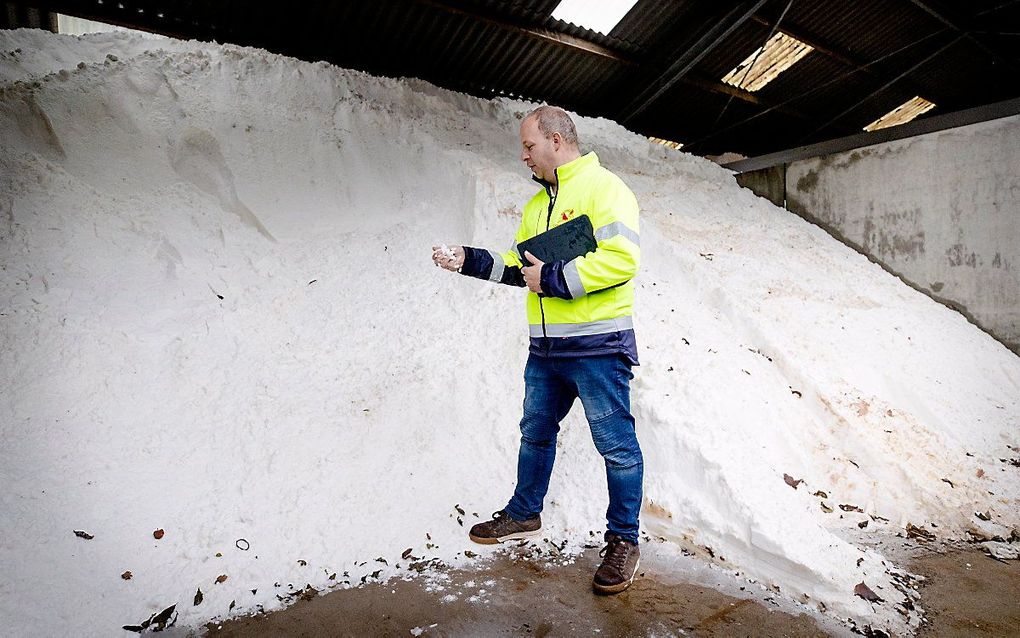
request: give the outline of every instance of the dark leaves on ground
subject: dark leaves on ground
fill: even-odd
[[[165,533],[163,529],[157,529],[153,531],[153,537],[158,540],[163,538]]]
[[[944,478],[942,478],[941,481],[946,483],[950,485],[950,487],[955,489],[955,484],[954,486],[953,482],[948,479]]]
[[[413,548],[409,547],[401,554],[401,558],[403,559],[407,559],[411,556],[413,559],[412,554]],[[418,560],[415,557],[414,560]]]
[[[907,538],[915,538],[927,541],[934,541],[936,537],[934,534],[923,528],[914,525],[908,522],[906,526]]]
[[[132,572],[130,570],[126,571],[121,574],[121,578],[125,580],[130,580],[133,576]]]
[[[224,582],[228,579],[228,576],[224,574],[220,574],[215,580],[216,584],[220,584]]]
[[[204,598],[203,592],[198,588],[194,597],[193,602],[193,606],[198,606],[203,602]]]
[[[470,558],[475,558],[479,555],[478,554],[470,550],[465,550],[464,553],[465,557]]]
[[[860,529],[864,529],[868,526],[869,522],[867,519],[858,523],[857,525]]]
[[[86,540],[90,540],[94,539],[94,536],[82,530],[74,530],[74,534],[78,537]]]
[[[465,511],[459,504],[455,504],[455,509],[461,516],[465,515]]]
[[[828,498],[828,494],[824,491],[818,490],[812,494],[813,496],[823,498]]]
[[[167,628],[173,626],[176,622],[177,616],[174,612],[177,604],[175,604],[152,616],[138,625],[126,625],[122,627],[125,630],[140,633],[151,626],[154,631],[162,631]]]
[[[413,562],[408,565],[408,569],[415,571],[422,574],[427,568],[441,565],[441,562],[437,557],[429,560],[420,560]]]
[[[799,485],[804,482],[802,479],[795,479],[788,474],[784,473],[783,478],[786,484],[795,489],[797,489]]]
[[[872,590],[863,582],[857,584],[854,589],[854,594],[870,602],[876,602],[880,603],[885,601]]]
[[[850,504],[840,504],[839,507],[842,510],[846,512],[855,512],[864,513],[862,509],[858,506]]]
[[[990,521],[991,517],[989,513],[987,512],[975,512],[974,515],[979,519],[983,521]]]

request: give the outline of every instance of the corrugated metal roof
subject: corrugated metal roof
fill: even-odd
[[[750,16],[746,11],[757,3],[721,3],[708,0],[640,0],[608,36],[564,23],[550,17],[559,0],[378,0],[372,3],[335,1],[281,5],[215,0],[200,2],[176,0],[34,0],[30,6],[178,36],[234,42],[383,75],[419,77],[439,85],[484,96],[510,94],[557,103],[584,114],[621,120],[649,86],[673,84],[652,103],[642,103],[626,125],[642,133],[687,144],[684,149],[711,155],[730,150],[751,156],[835,136],[850,134],[917,94],[938,103],[938,113],[962,109],[1020,96],[1013,78],[1020,74],[1020,54],[1015,33],[1020,32],[1020,3],[986,0],[950,4],[939,0],[793,0],[778,29],[816,49],[754,94],[722,83],[721,78],[763,45],[790,0],[767,0]],[[8,3],[8,25],[20,15],[28,15],[19,3]],[[707,37],[728,30],[727,38]],[[700,56],[697,64],[682,63]]]

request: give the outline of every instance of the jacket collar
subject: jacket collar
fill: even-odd
[[[560,166],[556,170],[558,184],[562,186],[565,181],[569,181],[572,177],[582,172],[590,167],[596,167],[600,165],[599,160],[595,152],[591,151],[574,160]],[[531,178],[548,190],[552,187],[552,183],[534,176]]]

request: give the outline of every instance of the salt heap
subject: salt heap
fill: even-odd
[[[518,120],[531,104],[471,98],[418,81],[384,79],[244,48],[115,34],[74,38],[23,30],[0,32],[0,235],[3,252],[0,434],[1,616],[9,634],[110,634],[176,603],[179,627],[276,606],[307,584],[319,590],[408,572],[407,547],[415,557],[468,565],[466,528],[504,504],[513,487],[527,337],[521,290],[459,277],[432,267],[429,246],[440,241],[504,249],[535,186],[516,157]],[[911,289],[819,229],[736,186],[730,173],[702,159],[660,148],[606,120],[578,119],[581,141],[633,188],[642,206],[642,263],[635,317],[641,358],[632,394],[647,469],[643,526],[648,536],[699,553],[722,568],[856,625],[906,633],[918,621],[893,564],[850,534],[894,534],[912,525],[943,538],[1009,536],[1020,524],[1020,470],[1007,462],[1020,455],[1020,359],[959,316]],[[603,526],[606,480],[579,407],[566,420],[546,511],[547,535],[576,549]],[[885,600],[871,604],[853,593],[862,582]]]

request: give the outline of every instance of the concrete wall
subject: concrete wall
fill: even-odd
[[[741,186],[749,189],[759,196],[767,199],[778,206],[785,207],[786,199],[785,177],[786,173],[786,164],[776,166],[738,174],[735,176],[737,183]]]
[[[1013,116],[792,163],[786,166],[787,208],[825,227],[929,295],[958,309],[1020,355],[1020,116]]]

